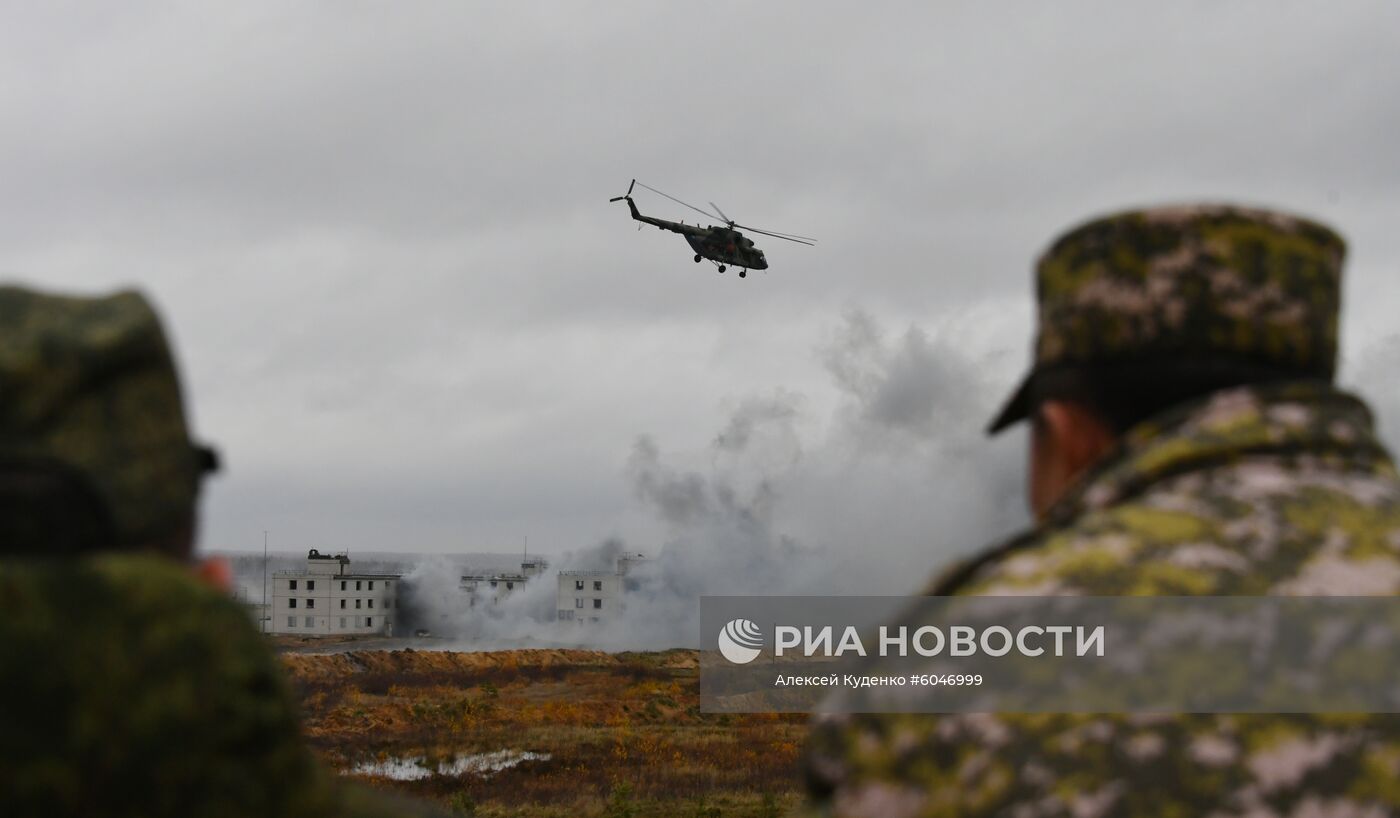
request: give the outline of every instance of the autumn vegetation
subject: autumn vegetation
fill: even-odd
[[[358,775],[370,784],[437,801],[458,815],[605,816],[611,818],[777,816],[798,802],[797,754],[806,731],[805,717],[773,714],[735,715],[701,714],[698,704],[698,661],[694,650],[616,654],[577,650],[529,650],[471,653],[402,650],[283,656],[302,700],[307,733],[316,748],[337,771],[348,772],[367,761],[420,756],[428,768],[461,755],[510,751],[546,754],[493,773],[469,772],[405,781]]]

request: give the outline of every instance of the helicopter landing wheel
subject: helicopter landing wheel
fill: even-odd
[[[744,278],[745,278],[747,274],[747,270],[741,270],[739,273],[739,277]]]
[[[694,257],[694,262],[699,264],[702,260],[702,256],[698,254],[697,253]]]
[[[724,273],[727,269],[725,265],[719,265],[718,268],[718,272],[720,273]]]

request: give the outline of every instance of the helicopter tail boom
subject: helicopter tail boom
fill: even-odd
[[[629,196],[611,198],[609,202],[626,201],[631,211],[632,216],[635,220],[642,221],[651,221],[646,217],[642,216],[637,207],[633,199]]]

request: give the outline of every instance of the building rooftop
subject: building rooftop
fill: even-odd
[[[495,573],[491,574],[481,573],[474,573],[461,575],[461,581],[508,581],[525,582],[532,578],[524,574],[516,573]]]
[[[317,572],[312,572],[306,569],[289,569],[273,571],[273,576],[323,578],[329,580],[364,579],[401,579],[403,575],[397,574],[348,572],[341,574],[329,574]]]
[[[574,576],[595,577],[618,576],[617,572],[613,570],[574,570],[570,571],[560,571],[558,576]]]

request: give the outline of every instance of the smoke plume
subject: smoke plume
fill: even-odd
[[[628,543],[609,538],[592,547],[554,557],[546,574],[494,603],[459,592],[456,571],[434,560],[420,565],[409,577],[435,610],[440,628],[477,646],[574,643],[618,649],[646,649],[696,644],[699,597],[728,594],[914,594],[944,563],[1025,522],[1020,495],[1020,454],[1014,446],[988,446],[980,430],[1008,381],[985,379],[988,363],[951,335],[930,334],[914,325],[892,334],[865,312],[850,311],[816,352],[831,380],[837,403],[823,416],[813,416],[808,397],[782,389],[742,399],[705,446],[685,449],[697,441],[662,441],[639,435],[625,461],[624,476],[635,498],[664,533],[660,542]],[[599,628],[571,628],[554,625],[558,570],[609,570],[625,552],[649,556],[629,573],[624,616]]]

